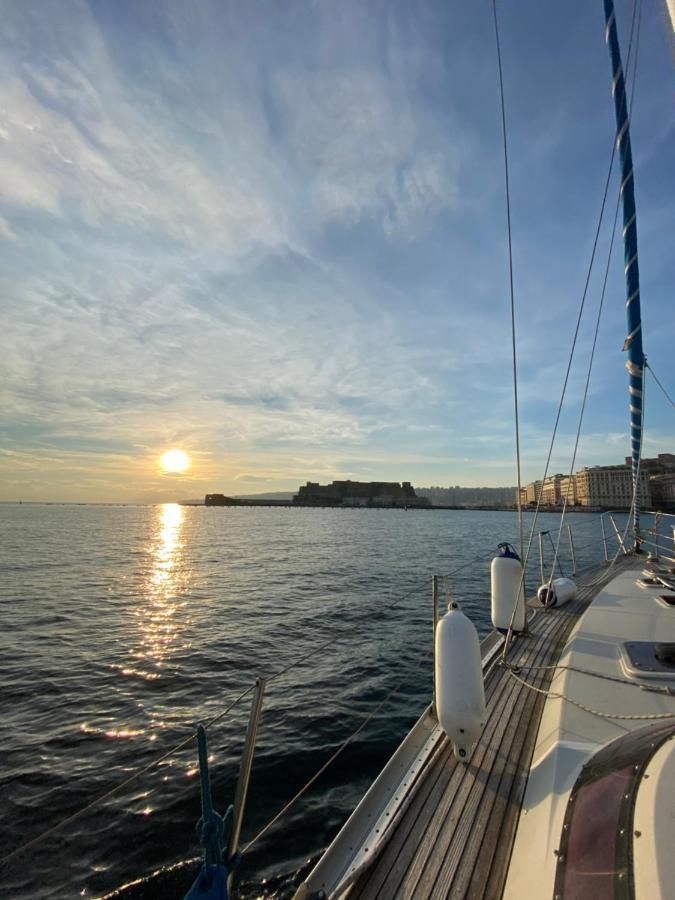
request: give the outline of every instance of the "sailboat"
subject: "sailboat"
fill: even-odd
[[[617,130],[626,281],[627,336],[633,497],[626,531],[615,530],[616,552],[610,554],[603,524],[604,561],[578,579],[544,578],[536,597],[525,602],[524,579],[528,554],[505,543],[492,563],[492,632],[479,642],[475,628],[461,610],[461,598],[451,598],[447,613],[438,618],[438,580],[434,579],[435,690],[433,698],[327,849],[297,887],[294,900],[466,898],[647,898],[657,900],[674,895],[675,867],[672,838],[675,815],[675,554],[663,554],[656,532],[642,527],[640,484],[645,358],[642,344],[636,214],[628,103],[613,0],[603,0]],[[253,700],[234,805],[222,818],[213,808],[209,783],[207,729],[197,729],[203,815],[197,828],[205,859],[187,898],[226,898],[231,891],[265,680],[260,679],[208,724],[213,724],[251,691]],[[192,736],[56,826],[61,829],[191,741]],[[149,877],[108,895],[123,898],[172,895]],[[7,855],[4,862],[35,848],[55,827]],[[339,749],[305,786],[311,785],[337,755]]]
[[[641,527],[640,469],[646,361],[642,344],[636,213],[628,102],[613,0],[603,0],[616,121],[626,284],[627,336],[624,346],[629,380],[632,498],[626,531],[615,530],[617,553],[609,555],[603,526],[604,561],[576,580],[550,577],[527,604],[523,582],[533,531],[524,558],[506,543],[492,562],[492,632],[482,640],[453,597],[444,616],[437,618],[438,596],[434,596],[435,676],[434,698],[295,893],[294,899],[417,900],[436,898],[547,898],[575,900],[590,898],[671,898],[675,879],[672,827],[675,819],[675,556],[661,554],[657,533]],[[210,854],[188,897],[208,896],[216,868]],[[230,852],[219,873],[225,893],[237,860]],[[498,56],[499,42],[496,9],[494,5]]]
[[[434,594],[435,679],[434,698],[295,893],[294,899],[419,900],[426,898],[550,898],[566,900],[589,898],[671,898],[675,881],[672,827],[675,816],[675,556],[659,556],[658,534],[641,528],[640,470],[646,361],[642,344],[636,212],[628,101],[613,0],[603,0],[616,120],[626,284],[627,336],[624,346],[629,381],[632,499],[623,536],[611,518],[619,548],[610,558],[603,526],[604,561],[576,581],[550,576],[530,603],[525,602],[524,579],[535,523],[524,559],[506,542],[492,562],[492,632],[479,643],[477,631],[452,597],[446,614],[438,620],[438,595]],[[202,869],[187,898],[226,896],[236,858],[231,838],[226,859],[218,861],[210,836]],[[500,79],[508,212],[508,168],[497,11],[493,3]],[[514,383],[517,447],[518,429],[514,339]],[[204,825],[211,807],[206,795]]]
[[[493,567],[493,632],[479,645],[455,603],[436,626],[436,696],[295,894],[295,900],[334,898],[524,898],[671,898],[675,879],[672,839],[675,803],[675,559],[647,551],[651,536],[641,530],[640,479],[645,361],[642,343],[636,218],[628,103],[613,0],[603,0],[617,129],[626,283],[627,334],[633,498],[629,523],[616,555],[570,586],[550,581],[539,590],[540,608],[525,608],[517,553],[508,551],[511,576]],[[506,612],[497,607],[508,596]]]

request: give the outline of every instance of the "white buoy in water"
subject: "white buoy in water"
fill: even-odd
[[[546,607],[559,607],[576,598],[577,587],[574,581],[568,578],[561,577],[552,580],[551,584],[545,584],[540,587],[537,592],[537,598],[540,604]]]
[[[473,624],[462,612],[456,603],[451,602],[446,615],[437,623],[435,639],[435,704],[439,722],[452,743],[455,756],[461,760],[466,760],[481,733],[486,718],[486,714],[481,655],[478,634]]]
[[[499,555],[492,560],[491,569],[491,609],[493,626],[502,633],[507,633],[513,619],[512,631],[517,633],[523,631],[526,619],[525,598],[521,561],[515,550],[507,543],[498,544]]]

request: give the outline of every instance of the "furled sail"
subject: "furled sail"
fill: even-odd
[[[636,541],[639,537],[640,497],[639,473],[642,437],[644,368],[645,362],[642,345],[640,298],[634,177],[625,82],[618,38],[613,0],[603,0],[606,24],[606,39],[610,52],[612,71],[612,83],[617,129],[616,137],[621,167],[621,197],[623,216],[624,260],[627,294],[626,304],[628,332],[623,348],[628,354],[627,368],[629,373],[629,394],[631,453],[634,496],[633,521]]]

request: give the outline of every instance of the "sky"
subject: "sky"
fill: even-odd
[[[411,480],[416,485],[507,485],[516,483],[507,244],[499,98],[491,5],[487,2],[249,2],[161,0],[66,0],[37,4],[4,0],[0,23],[0,499],[147,502],[199,497],[209,490],[235,494],[294,489],[309,479]],[[523,481],[542,476],[592,246],[615,131],[601,1],[499,3],[510,164]],[[672,392],[675,266],[673,59],[663,10],[651,1],[642,11],[632,130],[637,203],[645,351],[657,375]],[[622,247],[616,245],[576,467],[621,462],[629,451]],[[618,186],[615,171],[551,470],[569,471]],[[645,455],[675,450],[673,409],[647,381]],[[181,476],[161,473],[157,457],[172,446],[189,453],[192,467]],[[633,3],[618,2],[616,15],[625,59]]]

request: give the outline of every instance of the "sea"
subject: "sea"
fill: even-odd
[[[285,673],[267,683],[242,831],[242,846],[247,845],[390,693],[397,689],[321,777],[245,854],[237,870],[240,897],[286,898],[332,838],[432,697],[432,573],[440,574],[440,613],[452,596],[484,635],[490,630],[489,564],[499,541],[517,541],[516,513],[506,511],[329,509],[240,507],[2,504],[0,510],[0,857],[30,845],[0,868],[1,898],[181,897],[195,875],[200,849],[194,829],[201,812],[194,725],[223,716],[207,730],[213,803],[222,813],[232,803],[251,700],[250,692],[224,716],[223,712],[257,677]],[[598,515],[570,513],[579,568],[602,559],[603,549]],[[537,528],[551,532],[544,537],[546,566],[551,564],[560,516],[541,513]],[[572,567],[566,523],[556,573],[571,574]],[[534,591],[540,575],[536,536],[526,585]]]

